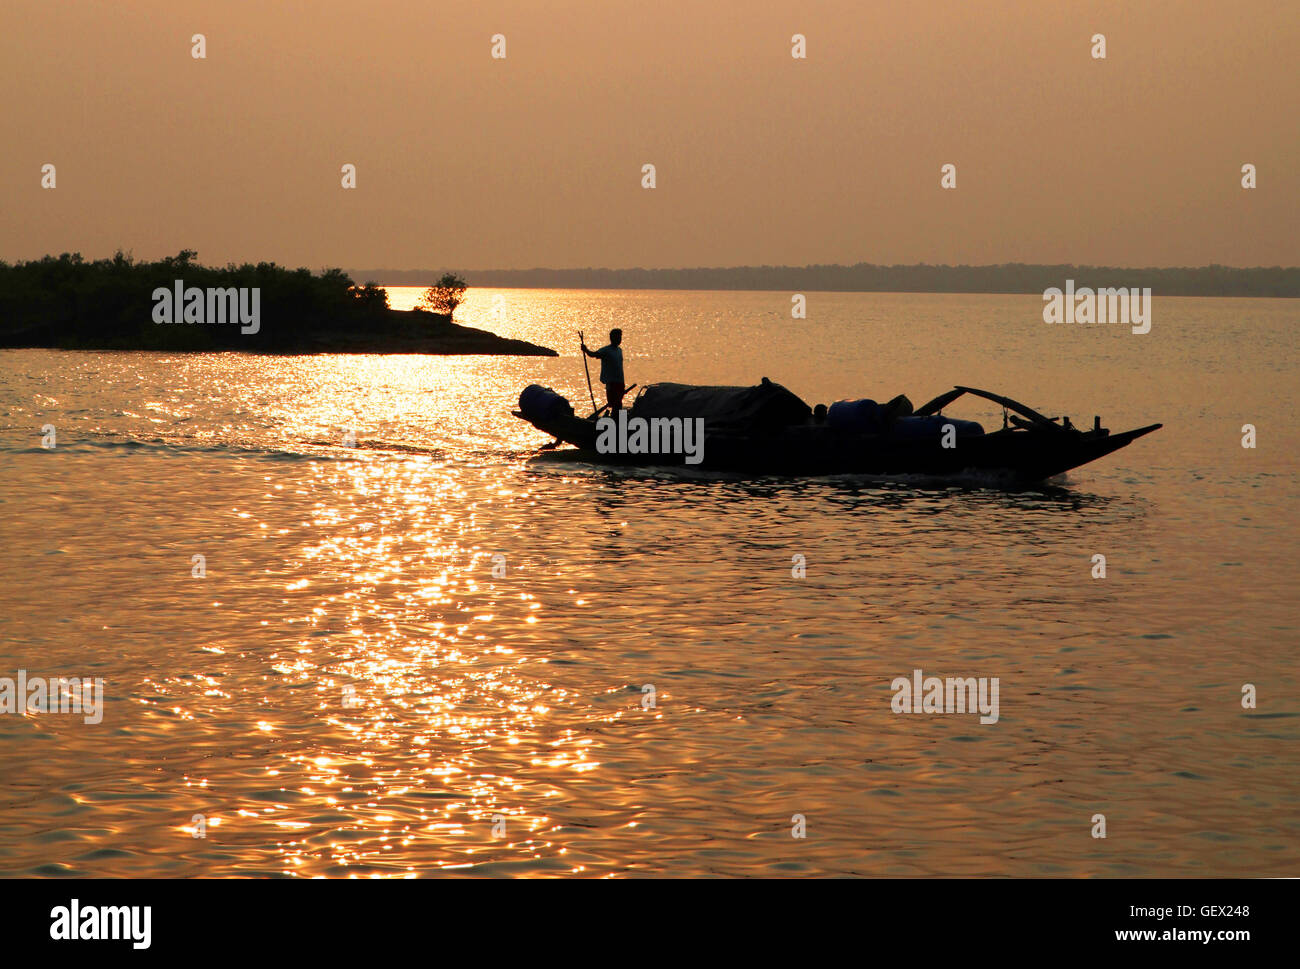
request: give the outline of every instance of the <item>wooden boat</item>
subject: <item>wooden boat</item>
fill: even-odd
[[[959,385],[914,410],[902,396],[882,407],[870,401],[837,403],[823,416],[786,389],[766,379],[754,387],[704,387],[660,383],[645,388],[631,406],[615,416],[577,416],[565,398],[535,385],[526,390],[514,415],[582,452],[583,458],[600,464],[689,466],[707,470],[798,476],[857,474],[885,476],[990,477],[1018,483],[1038,483],[1112,453],[1163,426],[1157,423],[1112,435],[1095,417],[1093,427],[1082,431],[1065,418],[1050,418],[1009,397]],[[943,409],[967,393],[1004,407],[1004,428],[988,433],[972,422],[943,417]],[[648,429],[649,445],[669,444],[665,447],[638,447],[631,430],[639,426]],[[689,423],[700,433],[700,442],[691,442]]]

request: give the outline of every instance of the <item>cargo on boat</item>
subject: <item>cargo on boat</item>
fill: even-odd
[[[959,385],[916,409],[902,394],[883,404],[870,400],[842,401],[815,410],[789,390],[765,378],[753,387],[697,386],[662,382],[644,387],[630,407],[611,416],[602,409],[588,417],[577,415],[569,401],[549,388],[531,385],[522,392],[515,416],[579,450],[591,462],[624,465],[683,465],[709,470],[800,476],[848,474],[937,476],[988,475],[1022,483],[1040,482],[1111,453],[1163,426],[1157,423],[1112,435],[1096,418],[1091,429],[1077,429],[1068,418],[1050,418],[1017,401],[989,392]],[[977,422],[944,416],[943,410],[967,393],[1003,406],[1003,427],[988,432]]]

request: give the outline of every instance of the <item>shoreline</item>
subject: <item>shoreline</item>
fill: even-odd
[[[232,352],[288,356],[340,353],[371,354],[461,355],[494,355],[559,357],[556,350],[523,340],[503,337],[488,331],[453,323],[444,315],[408,310],[388,309],[385,328],[363,332],[354,327],[303,332],[301,340],[270,346],[256,344],[263,341],[249,340],[249,346],[232,345],[225,341],[204,345],[188,341],[175,342],[170,338],[180,327],[186,336],[199,335],[190,327],[211,327],[207,324],[156,324],[158,339],[124,339],[88,340],[68,334],[60,341],[59,324],[49,323],[17,333],[0,333],[0,349],[50,349],[54,350],[186,353]]]

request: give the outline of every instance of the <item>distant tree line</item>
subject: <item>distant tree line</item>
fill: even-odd
[[[1008,263],[999,265],[858,265],[760,266],[678,269],[545,269],[476,271],[471,274],[476,286],[503,287],[767,290],[795,292],[808,291],[976,293],[1042,293],[1050,287],[1063,287],[1066,279],[1073,279],[1077,287],[1149,287],[1156,296],[1300,297],[1300,267],[1237,268],[1219,265],[1171,268],[1136,268]],[[430,278],[427,270],[369,270],[358,275],[392,285],[417,285]]]
[[[305,268],[291,270],[270,262],[209,267],[197,264],[194,250],[183,250],[175,256],[152,262],[139,262],[119,251],[112,258],[88,261],[76,253],[11,264],[0,262],[0,346],[44,346],[72,348],[293,350],[326,333],[358,333],[386,327],[390,318],[386,291],[372,282],[358,287],[342,269],[326,269],[316,274]],[[243,333],[237,323],[217,324],[155,323],[155,289],[172,289],[177,279],[188,289],[259,289],[261,323],[256,333]]]

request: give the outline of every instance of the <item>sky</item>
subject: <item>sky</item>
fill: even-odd
[[[122,249],[148,260],[192,248],[206,264],[271,260],[290,265],[405,268],[670,267],[826,263],[1071,263],[1137,266],[1300,264],[1300,2],[1249,0],[979,0],[830,0],[826,2],[558,0],[506,2],[208,0],[2,0],[0,21],[0,259],[11,261],[71,250],[96,259]],[[941,188],[941,167],[955,165],[956,188]],[[1241,187],[1244,164],[1255,165],[1257,188]],[[204,34],[207,58],[193,58],[191,37]],[[342,188],[344,164],[356,165],[356,188]],[[794,34],[806,37],[806,58],[791,57]],[[55,188],[42,188],[42,165],[55,165]],[[492,58],[494,34],[505,35],[505,58]],[[1097,33],[1105,35],[1106,59],[1091,56]],[[645,164],[655,165],[655,188],[642,187]]]

